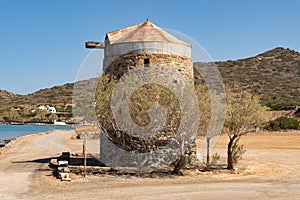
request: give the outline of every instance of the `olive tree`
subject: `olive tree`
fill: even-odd
[[[48,116],[48,120],[53,121],[57,120],[58,118],[59,117],[55,114],[51,114]]]
[[[199,116],[199,126],[197,136],[206,136],[206,142],[207,146],[206,151],[206,164],[209,165],[210,159],[210,143],[211,137],[207,137],[206,134],[208,129],[209,123],[211,116],[211,101],[207,87],[203,84],[195,84],[195,91],[197,95],[199,106],[200,115]]]
[[[233,170],[234,166],[242,158],[242,154],[246,152],[244,151],[243,145],[239,144],[240,138],[248,133],[256,131],[257,127],[258,127],[267,121],[266,107],[260,105],[260,102],[258,97],[245,90],[241,90],[235,87],[234,89],[227,88],[226,92],[227,100],[227,106],[226,119],[224,129],[225,133],[227,133],[229,140],[227,147],[227,169]]]
[[[160,147],[165,145],[166,142],[169,142],[169,138],[177,136],[181,136],[182,133],[178,131],[180,124],[182,111],[181,110],[179,101],[169,88],[156,84],[146,84],[136,89],[130,97],[129,108],[130,118],[137,126],[144,127],[151,123],[151,116],[152,108],[158,105],[162,107],[165,112],[165,121],[158,131],[154,132],[153,136],[150,136],[145,139],[137,137],[132,137],[126,133],[126,129],[122,130],[116,124],[112,111],[113,107],[111,104],[111,100],[113,91],[117,82],[116,78],[108,74],[104,74],[98,81],[96,96],[96,113],[99,124],[108,137],[110,139],[126,151],[135,152],[139,152],[154,151]],[[182,155],[173,163],[174,167],[173,173],[178,173],[185,163],[189,162],[187,155],[181,148]],[[134,145],[129,145],[128,141],[134,141]],[[123,103],[124,99],[119,99],[119,104]],[[130,84],[135,84],[135,80],[132,79]],[[122,85],[125,91],[128,85]],[[158,118],[153,121],[160,121]],[[177,142],[181,144],[183,140]],[[140,146],[140,148],[136,148],[135,146]]]
[[[47,116],[47,111],[45,110],[38,110],[37,113],[34,118],[36,119],[43,120],[47,119],[46,114]]]

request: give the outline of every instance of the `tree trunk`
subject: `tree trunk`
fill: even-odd
[[[179,171],[183,168],[186,163],[186,155],[184,149],[184,141],[185,140],[181,141],[181,151],[182,155],[180,157],[175,163],[174,169],[173,169],[172,173],[177,173],[175,174],[179,173]]]
[[[235,134],[231,139],[230,137],[230,140],[228,144],[227,151],[227,169],[232,170],[234,168],[233,164],[233,160],[232,147],[233,143],[236,138]]]
[[[206,138],[207,146],[207,158],[206,165],[209,166],[210,162],[210,139],[212,138]]]
[[[176,173],[175,174],[179,173],[179,172],[183,167],[185,164],[186,156],[184,155],[182,155],[175,163],[174,169],[173,169],[172,173]]]

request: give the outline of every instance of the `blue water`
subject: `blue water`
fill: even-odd
[[[73,129],[69,126],[43,126],[25,125],[0,125],[0,141],[6,139],[13,139],[19,136],[22,136],[35,133],[44,132],[51,130],[68,130]]]

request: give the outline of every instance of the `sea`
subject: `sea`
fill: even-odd
[[[46,132],[52,130],[70,130],[73,128],[69,126],[63,126],[45,125],[47,126],[41,125],[0,125],[0,142],[4,140],[9,140],[14,139],[20,136],[42,132]]]

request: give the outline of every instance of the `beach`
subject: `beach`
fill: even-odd
[[[55,130],[69,130],[73,128],[69,126],[61,126],[45,124],[36,124],[18,125],[0,124],[0,140],[11,140],[16,138],[20,136],[29,135],[29,134],[40,133]]]
[[[13,144],[4,154],[0,155],[0,199],[119,199],[232,199],[298,199],[300,195],[300,131],[274,133],[250,134],[241,139],[247,151],[238,167],[242,170],[233,172],[202,172],[194,170],[187,172],[182,176],[178,176],[147,178],[128,176],[94,175],[90,175],[85,178],[81,176],[71,174],[72,182],[63,182],[52,176],[52,171],[48,166],[49,158],[59,156],[63,150],[73,153],[82,153],[82,140],[71,139],[73,131],[57,131],[49,132],[20,137]],[[220,137],[213,153],[218,152],[221,156],[221,160],[225,159],[225,153],[227,138],[226,135]]]

